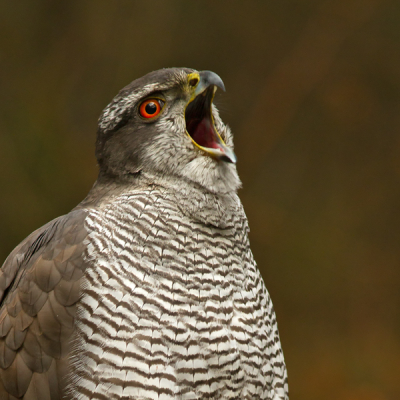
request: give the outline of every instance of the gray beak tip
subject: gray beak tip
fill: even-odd
[[[225,86],[221,78],[215,73],[211,71],[201,71],[199,74],[200,78],[200,82],[201,82],[203,87],[206,87],[210,85],[214,85],[216,86],[225,92],[226,91]]]

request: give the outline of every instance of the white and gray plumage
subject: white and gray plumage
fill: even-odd
[[[185,69],[163,69],[149,74],[131,83],[118,94],[100,117],[96,153],[100,170],[98,179],[86,199],[67,215],[57,218],[33,233],[10,254],[0,272],[0,400],[109,399],[166,400],[179,399],[288,399],[287,375],[272,303],[255,263],[249,246],[247,220],[236,192],[240,184],[236,170],[231,133],[221,120],[212,102],[216,87],[223,87],[222,80],[213,72]]]

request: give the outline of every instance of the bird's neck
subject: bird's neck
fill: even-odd
[[[242,205],[235,191],[224,193],[214,193],[199,185],[181,178],[158,174],[141,172],[122,179],[113,177],[100,176],[93,186],[87,196],[75,209],[81,209],[100,208],[104,205],[108,204],[121,195],[135,191],[145,190],[151,187],[174,201],[181,211],[187,216],[192,219],[223,229],[229,226],[233,216],[244,216]]]
[[[184,214],[191,218],[209,225],[224,229],[231,225],[233,217],[242,216],[245,218],[243,208],[235,190],[224,193],[218,193],[212,192],[200,185],[182,178],[152,174],[143,173],[141,178],[145,181],[147,185],[154,185],[162,189],[164,193],[171,197]]]

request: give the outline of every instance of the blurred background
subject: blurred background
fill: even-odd
[[[252,248],[274,302],[289,374],[291,400],[394,400],[400,398],[400,36],[400,0],[343,0],[187,1],[81,0],[53,1],[3,0],[0,4],[0,261],[30,232],[55,217],[66,213],[85,197],[96,177],[97,169],[93,151],[98,114],[121,88],[149,71],[165,67],[182,66],[215,71],[223,78],[228,92],[218,95],[216,101],[224,120],[233,128],[239,169],[244,186],[240,192],[250,223]]]

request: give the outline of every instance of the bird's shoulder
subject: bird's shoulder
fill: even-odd
[[[58,398],[62,386],[61,371],[65,366],[69,340],[74,330],[75,307],[80,295],[80,285],[85,266],[84,254],[86,231],[85,224],[86,210],[76,210],[64,216],[55,219],[29,235],[7,258],[0,271],[0,398],[8,398],[7,395],[19,398],[25,395],[25,399],[37,399]]]

